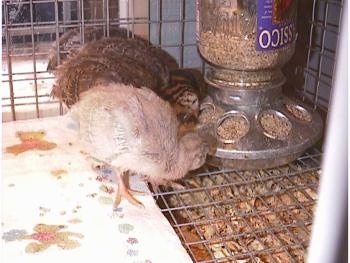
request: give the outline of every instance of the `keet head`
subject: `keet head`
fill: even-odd
[[[185,135],[180,139],[180,143],[183,145],[185,153],[185,162],[187,163],[188,171],[194,170],[200,168],[205,163],[207,154],[209,153],[210,147],[209,143],[201,137],[198,133],[194,132],[190,132]]]
[[[177,115],[178,119],[181,123],[189,121],[196,121],[199,114],[199,99],[197,95],[193,92],[186,90],[177,99],[174,104],[174,108]]]

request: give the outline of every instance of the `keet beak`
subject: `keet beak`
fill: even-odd
[[[183,123],[187,122],[188,123],[197,123],[197,117],[194,115],[190,113],[179,113],[178,116],[178,120]]]
[[[216,135],[215,137],[213,133],[210,129],[206,128],[201,128],[197,130],[201,138],[208,144],[209,148],[209,153],[214,154],[216,154],[215,153],[217,149],[217,140]]]

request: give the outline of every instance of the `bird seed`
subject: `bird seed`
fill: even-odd
[[[219,124],[217,129],[217,133],[221,139],[225,140],[234,141],[238,140],[248,133],[249,127],[247,120],[242,116],[238,116],[234,115],[236,116],[229,116],[223,119],[223,121]]]
[[[199,45],[199,49],[204,58],[215,64],[229,68],[243,70],[257,70],[279,66],[283,65],[290,59],[294,52],[294,46],[290,45],[280,49],[272,51],[262,52],[256,50],[256,43],[255,34],[253,33],[243,37],[229,36],[223,33],[217,32],[215,33],[209,30],[210,31],[201,32]]]
[[[285,105],[287,109],[292,115],[298,119],[303,121],[310,122],[312,119],[311,115],[307,110],[302,107],[298,105],[291,104],[287,104]]]
[[[279,139],[284,140],[289,134],[292,128],[291,124],[286,117],[279,116],[276,114],[267,113],[263,113],[260,118],[260,123],[262,127],[265,131],[269,137],[271,137],[275,139]]]

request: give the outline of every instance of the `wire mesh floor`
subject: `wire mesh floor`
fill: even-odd
[[[179,236],[194,262],[235,262],[239,263],[254,262],[303,262],[308,244],[316,201],[320,170],[321,154],[318,150],[312,149],[297,160],[285,166],[273,169],[252,171],[218,170],[207,168],[205,172],[190,175],[181,182],[186,188],[182,190],[170,191],[163,189],[154,196],[163,213],[167,218]]]

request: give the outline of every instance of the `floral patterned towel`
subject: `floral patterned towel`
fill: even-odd
[[[151,263],[192,262],[172,228],[160,211],[144,182],[135,176],[131,177],[131,187],[149,194],[136,197],[145,205],[144,209],[135,207],[123,200],[118,209],[113,209],[112,203],[116,186],[113,172],[107,167],[97,171],[93,170],[87,156],[81,153],[77,143],[77,129],[68,115],[59,117],[3,123],[2,140],[3,144],[2,181],[2,189],[1,193],[2,207],[1,229],[2,243],[0,262],[9,263],[71,262],[78,263],[92,262]]]

